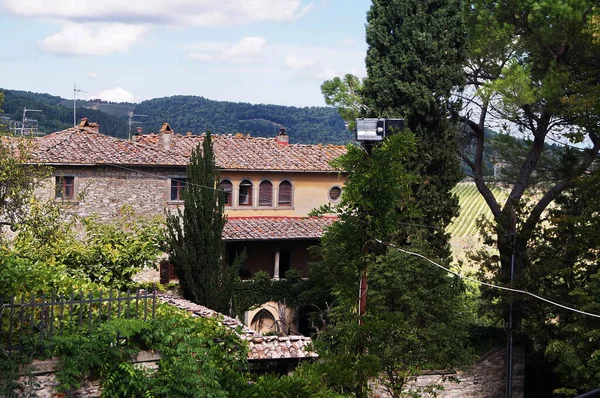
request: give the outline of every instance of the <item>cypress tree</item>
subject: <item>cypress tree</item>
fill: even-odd
[[[187,168],[187,184],[182,194],[184,203],[183,208],[167,215],[167,239],[169,246],[171,261],[176,265],[179,280],[186,298],[194,302],[221,312],[227,312],[235,271],[222,260],[224,249],[222,234],[226,219],[224,212],[224,198],[219,188],[219,172],[215,162],[211,134],[207,133],[202,145],[193,150]]]
[[[399,236],[399,244],[410,236],[419,235],[426,239],[435,253],[442,257],[449,257],[448,237],[444,229],[458,213],[458,200],[450,191],[462,177],[455,148],[456,126],[452,119],[454,105],[451,99],[452,90],[462,85],[464,80],[463,65],[466,58],[466,34],[458,0],[374,0],[367,15],[366,38],[369,47],[366,58],[366,65],[368,74],[362,94],[373,116],[400,117],[405,119],[406,127],[418,137],[417,149],[408,163],[408,172],[419,177],[412,186],[418,212],[403,225],[404,233]],[[410,223],[430,225],[436,228],[406,227]]]

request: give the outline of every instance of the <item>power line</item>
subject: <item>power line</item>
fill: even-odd
[[[425,260],[434,265],[460,278],[482,285],[493,288],[531,296],[539,300],[558,307],[580,314],[597,318],[600,318],[599,314],[590,313],[560,304],[556,302],[527,291],[488,283],[466,276],[447,268],[428,258],[418,253],[408,251],[400,248],[390,243],[386,243],[378,239],[375,240],[382,244],[393,248],[403,253],[418,257]]]

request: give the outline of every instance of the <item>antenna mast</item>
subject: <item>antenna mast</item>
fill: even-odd
[[[146,117],[149,115],[138,114],[134,114],[134,112],[132,110],[129,114],[128,123],[128,131],[129,133],[128,138],[130,141],[131,137],[131,132],[132,124],[141,124],[142,122],[133,120],[134,117]]]
[[[35,126],[30,128],[26,128],[27,121],[28,122],[37,122],[37,120],[33,119],[28,119],[27,116],[27,112],[42,112],[42,110],[28,109],[24,107],[21,130],[21,135],[23,135],[24,136],[27,130],[33,135],[38,133],[34,133]]]
[[[76,88],[76,86],[74,82],[73,95],[73,126],[75,127],[77,126],[76,111],[76,93],[80,92],[81,93],[87,93],[87,92]]]

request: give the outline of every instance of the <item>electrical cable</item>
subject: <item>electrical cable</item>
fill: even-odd
[[[379,243],[393,248],[403,253],[421,258],[438,267],[460,278],[482,285],[493,288],[512,292],[530,296],[547,303],[564,309],[570,311],[591,317],[600,318],[599,314],[590,313],[560,304],[556,302],[527,291],[488,283],[466,276],[447,268],[428,258],[421,254],[402,249],[393,244],[384,242],[378,239],[374,239]]]

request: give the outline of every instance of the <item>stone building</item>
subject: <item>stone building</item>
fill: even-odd
[[[275,138],[258,138],[245,135],[213,135],[213,146],[217,164],[220,170],[220,187],[226,194],[225,212],[229,219],[223,232],[228,258],[245,248],[247,252],[247,259],[241,270],[241,278],[250,278],[256,271],[266,271],[274,278],[281,278],[289,268],[296,268],[306,275],[307,263],[313,260],[306,249],[317,243],[325,227],[334,222],[332,218],[311,218],[306,215],[314,208],[339,201],[345,176],[330,165],[331,160],[346,152],[343,146],[290,144],[283,128]],[[148,215],[161,214],[183,204],[181,193],[187,184],[186,169],[191,151],[203,142],[204,135],[176,134],[166,122],[156,134],[137,133],[129,141],[100,134],[98,125],[83,119],[78,126],[37,138],[33,159],[54,168],[51,179],[40,192],[40,196],[63,203],[68,211],[81,216],[97,215],[101,220],[110,221],[124,205],[129,205],[137,213]],[[270,327],[283,313],[271,308],[250,316],[248,323]]]

